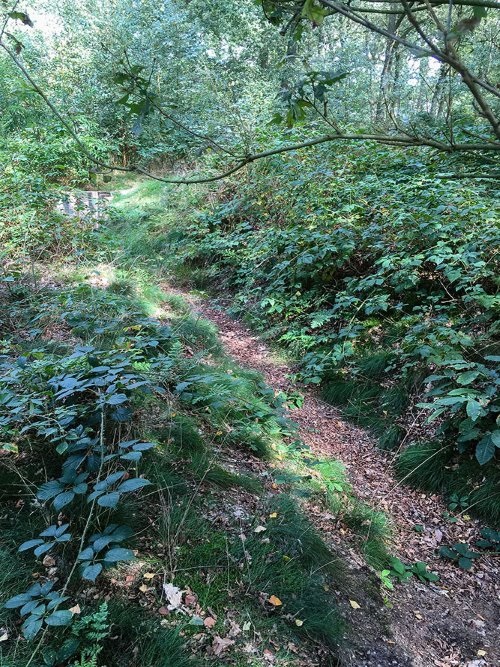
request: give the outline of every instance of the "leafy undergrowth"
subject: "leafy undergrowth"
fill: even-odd
[[[284,412],[288,398],[269,389],[258,374],[240,368],[223,355],[214,327],[189,315],[183,300],[150,286],[160,279],[130,246],[123,248],[119,232],[103,227],[95,232],[97,248],[82,262],[71,256],[56,266],[33,266],[29,276],[17,269],[1,290],[2,314],[0,401],[1,576],[2,590],[0,662],[11,667],[50,665],[172,667],[200,664],[260,665],[271,657],[276,665],[337,664],[344,626],[336,601],[357,595],[341,557],[326,545],[306,515],[307,502],[320,503],[336,516],[367,561],[378,571],[388,566],[390,531],[386,518],[356,499],[338,462],[317,459],[298,439]]]
[[[173,270],[177,277],[232,298],[233,311],[285,348],[300,362],[297,379],[319,385],[324,399],[341,406],[348,418],[373,431],[382,448],[401,451],[396,468],[404,480],[428,490],[468,496],[470,511],[496,524],[500,519],[498,448],[500,444],[498,392],[498,251],[500,242],[497,207],[489,183],[448,178],[455,165],[440,160],[368,146],[354,147],[345,153],[324,152],[283,156],[256,167],[248,185],[239,181],[221,186],[209,199],[211,205],[202,205],[200,190],[190,195],[145,183],[128,198],[144,218],[136,233],[136,247],[144,245],[157,263]],[[146,207],[140,208],[140,196],[149,196]],[[172,206],[177,208],[177,220],[172,225]],[[170,213],[162,212],[168,201]]]

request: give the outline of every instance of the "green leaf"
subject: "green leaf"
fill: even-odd
[[[481,415],[482,411],[482,407],[478,401],[473,400],[469,400],[467,403],[466,410],[467,414],[472,421],[476,421],[479,416]]]
[[[33,599],[22,607],[20,610],[20,615],[23,616],[32,612],[39,606],[40,602],[41,601],[37,598],[38,599]]]
[[[101,572],[103,568],[102,564],[96,563],[87,566],[83,568],[82,573],[82,578],[91,581],[95,581],[97,577]]]
[[[302,16],[311,20],[314,24],[318,26],[322,24],[326,15],[326,10],[322,7],[315,4],[315,0],[306,0],[302,9]]]
[[[101,496],[97,499],[97,504],[103,507],[112,508],[116,507],[119,501],[120,497],[120,493],[116,492],[112,492]]]
[[[476,447],[475,455],[477,460],[480,465],[484,465],[492,459],[495,453],[496,448],[491,436],[491,434],[486,434],[481,440]]]
[[[75,493],[72,491],[68,491],[60,494],[53,500],[53,505],[56,511],[60,511],[62,508],[71,503],[75,496]]]
[[[129,561],[134,559],[135,557],[133,553],[130,549],[120,548],[113,548],[108,551],[104,557],[104,561],[108,562]]]
[[[45,543],[35,548],[34,553],[35,556],[38,557],[47,552],[54,546],[55,542],[48,542],[50,543]]]
[[[473,9],[473,13],[474,17],[479,19],[484,18],[487,16],[487,11],[485,7],[478,6],[474,6]]]
[[[37,498],[40,500],[45,501],[50,499],[58,495],[64,487],[63,487],[59,481],[55,480],[48,482],[41,485],[37,492]]]
[[[439,551],[439,554],[443,557],[450,558],[448,559],[456,560],[457,558],[457,554],[448,547],[444,546],[442,546]]]
[[[468,371],[463,373],[462,373],[457,376],[457,381],[460,383],[458,384],[467,385],[469,384],[478,377],[479,373],[478,371]]]
[[[204,625],[204,619],[198,616],[192,616],[189,622],[189,625],[202,626]]]
[[[496,447],[500,447],[500,429],[497,429],[491,433],[490,436],[493,443]]]
[[[124,482],[118,486],[117,491],[121,493],[122,492],[132,492],[140,489],[152,483],[148,480],[140,478],[132,478],[134,479],[129,479]]]
[[[43,623],[43,619],[38,617],[33,617],[31,616],[23,623],[22,628],[23,633],[27,640],[32,640],[36,636],[42,627]]]
[[[33,23],[29,16],[24,12],[16,11],[12,11],[8,13],[8,16],[12,19],[16,20],[20,20],[23,24],[29,26],[29,27],[33,27]]]
[[[118,394],[112,394],[108,397],[106,397],[106,403],[110,405],[118,405],[127,401],[127,397],[124,393]]]
[[[93,560],[95,554],[94,549],[91,547],[87,547],[81,551],[78,555],[77,559],[81,561]]]
[[[5,602],[4,607],[8,609],[13,609],[21,607],[32,600],[32,596],[27,593],[23,593],[25,594],[20,594],[15,596],[11,598]]]
[[[65,626],[69,625],[72,621],[73,615],[71,611],[67,610],[56,610],[45,619],[46,624],[50,626]]]
[[[18,551],[21,552],[31,549],[44,543],[42,539],[33,539],[23,543],[19,546]]]

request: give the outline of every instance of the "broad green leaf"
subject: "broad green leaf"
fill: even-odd
[[[67,491],[57,495],[53,502],[53,505],[56,511],[60,511],[64,507],[72,502],[76,494],[72,491]]]
[[[31,549],[44,543],[42,539],[33,539],[23,543],[19,546],[18,551],[21,552]]]
[[[152,483],[148,480],[140,478],[132,478],[134,479],[129,479],[124,482],[118,486],[117,491],[121,493],[127,492],[131,492],[136,491]]]
[[[497,429],[490,434],[492,442],[496,447],[500,447],[500,429]]]
[[[120,493],[116,492],[112,492],[101,496],[97,499],[97,504],[103,507],[112,508],[116,507],[119,501],[120,497]]]
[[[103,568],[102,564],[96,563],[87,566],[83,568],[82,574],[82,578],[86,580],[95,581],[98,575],[99,575]]]
[[[490,434],[483,437],[476,447],[475,455],[477,460],[480,465],[483,465],[491,460],[494,456],[496,447],[492,439]]]
[[[42,627],[43,623],[43,619],[38,617],[34,617],[30,616],[23,624],[21,628],[26,639],[31,640],[36,636]]]
[[[64,626],[68,625],[72,622],[73,614],[68,610],[57,610],[45,618],[46,624],[50,626]]]
[[[15,596],[11,598],[5,602],[4,607],[8,609],[15,609],[13,608],[21,607],[27,603],[31,602],[32,597],[29,593],[20,594]]]
[[[129,561],[134,559],[134,554],[130,549],[120,548],[113,548],[106,553],[104,557],[104,561],[109,563],[113,562],[124,561]]]
[[[477,401],[473,400],[469,400],[467,403],[466,410],[467,414],[472,421],[476,421],[483,411],[481,404]]]

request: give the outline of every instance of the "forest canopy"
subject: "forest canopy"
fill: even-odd
[[[80,120],[99,122],[117,140],[115,119],[120,118],[122,136],[142,151],[133,159],[133,169],[144,172],[144,162],[175,137],[182,137],[180,146],[211,148],[221,156],[221,178],[258,159],[286,151],[339,141],[371,141],[394,146],[424,146],[446,152],[491,152],[499,149],[498,88],[494,82],[497,66],[494,55],[498,35],[497,2],[473,0],[449,3],[365,2],[355,6],[327,1],[265,2],[248,2],[223,8],[217,3],[113,3],[112,13],[107,3],[56,4],[60,12],[56,40],[36,28],[29,14],[6,4],[0,45],[19,75],[40,98],[85,152],[75,115],[62,108],[60,96],[71,95]],[[25,51],[50,50],[51,72],[37,71],[36,58],[29,64],[24,57]],[[283,128],[279,135],[266,139],[266,127],[271,123]],[[49,2],[42,21],[56,21]],[[71,88],[86,81],[83,97]],[[99,166],[106,166],[99,156],[86,153]],[[66,71],[61,80],[56,73],[62,65]],[[86,75],[94,77],[89,87]],[[19,24],[28,29],[15,31]]]

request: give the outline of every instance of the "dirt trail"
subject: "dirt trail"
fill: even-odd
[[[456,523],[447,522],[443,517],[446,507],[441,498],[420,493],[398,483],[392,474],[390,456],[377,448],[372,438],[363,430],[345,421],[338,410],[301,388],[305,396],[303,407],[292,411],[291,417],[298,424],[300,437],[315,452],[342,460],[355,493],[371,506],[388,514],[394,526],[394,554],[408,562],[424,561],[441,576],[437,584],[423,584],[414,578],[388,595],[390,602],[375,609],[368,599],[361,610],[344,609],[355,629],[352,654],[346,663],[357,667],[384,667],[388,665],[419,667],[497,667],[500,663],[500,570],[498,560],[485,554],[469,573],[440,558],[437,553],[440,545],[469,540],[478,534],[479,523],[462,516]],[[213,322],[217,327],[226,352],[241,365],[261,372],[270,387],[287,392],[298,388],[289,379],[291,367],[277,360],[268,347],[241,323],[231,318],[220,308],[186,292],[169,288],[170,293],[176,292],[189,302],[193,313]],[[320,526],[325,538],[338,545],[342,539],[335,524],[324,519],[318,508],[318,516],[312,517]],[[351,565],[361,578],[366,578],[366,567],[361,565],[359,557],[351,551]],[[423,533],[414,530],[415,525],[423,526]]]

